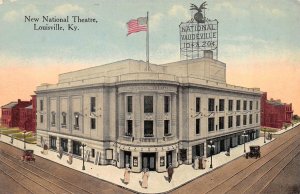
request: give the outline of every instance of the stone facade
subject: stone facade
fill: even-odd
[[[37,87],[37,131],[38,145],[45,143],[54,150],[62,146],[66,152],[73,152],[81,158],[83,154],[79,143],[86,143],[85,154],[87,160],[97,165],[103,165],[110,164],[122,168],[129,162],[133,172],[139,172],[145,167],[163,173],[170,162],[175,167],[183,163],[191,164],[195,156],[208,156],[207,147],[207,142],[213,140],[216,147],[213,153],[218,153],[229,147],[233,147],[244,142],[241,135],[245,130],[249,135],[247,141],[258,137],[260,122],[260,100],[261,92],[257,89],[245,88],[226,84],[226,64],[208,57],[159,65],[150,64],[151,71],[145,71],[145,63],[141,61],[126,60],[72,72],[59,75],[59,82],[53,85],[45,84]],[[236,118],[240,114],[240,126],[236,127]],[[239,99],[241,108],[236,111],[236,103]],[[246,116],[246,123],[242,124],[244,115]],[[247,104],[244,111],[243,106],[244,100]]]

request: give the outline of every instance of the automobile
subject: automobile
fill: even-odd
[[[250,148],[250,152],[247,152],[246,154],[246,158],[247,160],[249,156],[250,157],[253,158],[251,157],[256,157],[256,159],[261,157],[260,148],[260,146],[254,145],[249,147]]]
[[[32,150],[24,150],[22,157],[22,161],[27,161],[31,162],[31,161],[35,162],[34,153],[33,155],[34,151]]]

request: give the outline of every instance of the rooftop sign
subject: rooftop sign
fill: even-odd
[[[207,50],[214,50],[217,54],[218,42],[218,20],[211,20],[205,17],[205,13],[204,11],[206,8],[206,1],[199,6],[199,8],[195,5],[191,3],[191,10],[196,10],[197,12],[195,13],[193,18],[186,22],[182,22],[179,26],[180,36],[180,52],[181,56],[187,59],[192,58],[197,58],[201,57],[202,51]]]

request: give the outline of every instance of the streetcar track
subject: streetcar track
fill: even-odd
[[[65,183],[69,184],[69,185],[81,190],[87,193],[92,194],[93,194],[93,193],[72,183],[65,180],[55,175],[36,166],[26,162],[27,165],[32,167],[45,173],[53,177],[54,178],[59,179],[59,180],[64,182]],[[19,159],[3,151],[0,152],[4,154],[5,154],[5,155],[15,159],[19,161]],[[31,170],[23,166],[20,166],[23,168],[27,170],[31,171]],[[11,161],[13,161],[9,159],[5,157],[7,159]]]
[[[291,150],[288,154],[277,162],[266,172],[256,181],[249,186],[243,193],[247,193],[247,191],[248,191],[264,177],[272,170],[276,168],[274,167],[276,167],[289,156],[294,153],[291,153],[298,148],[300,147],[299,144],[295,147],[295,148]],[[299,152],[295,155],[297,156],[299,153]],[[290,160],[292,161],[294,157]],[[290,162],[291,161],[287,162],[290,163]],[[281,171],[282,170],[278,171],[281,172]]]
[[[228,181],[237,175],[248,169],[249,167],[257,163],[260,160],[255,160],[254,162],[249,164],[249,165],[237,172],[232,175],[226,179],[220,182],[215,186],[211,188],[207,191],[204,193],[209,193],[211,192],[220,186],[224,183]],[[264,158],[273,153],[277,150],[289,143],[290,143],[290,141],[300,135],[296,133],[297,134],[293,136],[284,141],[278,146],[270,152],[269,152],[261,157],[260,159]]]
[[[36,176],[42,179],[47,182],[52,184],[52,185],[57,187],[61,189],[62,190],[67,191],[65,192],[69,193],[73,194],[74,193],[64,188],[59,185],[58,185],[50,180],[47,179],[28,169],[7,158],[5,158],[2,154],[0,158],[0,161],[3,163],[7,166],[8,166],[13,169],[20,174],[27,178],[31,181],[37,184],[50,192],[55,194],[56,192],[50,189],[52,187],[48,187],[43,184],[38,182],[39,181],[34,180],[27,175],[23,172],[22,172],[11,165],[7,162],[2,159],[4,158],[11,161],[17,166],[22,168],[26,171],[34,175],[33,177]]]
[[[228,190],[224,193],[228,193],[238,186],[239,186],[239,184],[246,180],[248,178],[255,173],[259,171],[257,170],[262,170],[261,168],[265,167],[265,165],[270,164],[271,164],[272,160],[273,159],[278,156],[281,157],[279,156],[283,153],[281,152],[285,152],[284,150],[282,151],[273,157],[265,163],[258,168],[253,171],[249,174],[241,179],[234,185]],[[287,147],[290,147],[292,146],[296,148],[294,148],[287,153],[283,158],[276,162],[274,166],[273,166],[265,173],[256,181],[252,184],[244,191],[242,192],[244,193],[256,183],[267,173],[276,166],[295,150],[299,147],[299,143],[297,146],[292,145],[295,143],[297,144],[297,142],[294,142]]]
[[[0,167],[0,171],[2,171],[5,175],[9,177],[18,184],[22,186],[20,187],[22,187],[26,190],[33,194],[34,194],[34,192],[26,187],[25,185],[21,184],[21,182],[17,181],[14,177],[7,173],[2,169]]]
[[[276,173],[274,177],[268,181],[267,182],[262,189],[259,189],[261,190],[257,193],[261,193],[266,189],[267,185],[268,187],[269,185],[278,175],[278,174],[282,172],[282,169],[283,171],[286,167],[288,165],[292,162],[294,158],[298,156],[300,153],[300,152],[298,152],[295,157],[286,164],[280,171]]]
[[[3,166],[5,165],[6,167],[7,165],[8,169],[13,169],[12,173],[13,172],[16,173],[22,176],[27,178],[26,180],[30,182],[32,182],[36,184],[46,190],[52,193],[55,193],[51,191],[41,184],[33,180],[29,177],[23,173],[22,173],[15,168],[12,167],[6,163],[2,161],[1,165]],[[28,188],[28,187],[24,185],[24,188],[25,186],[27,190]],[[33,191],[31,191],[34,193],[37,193]],[[15,176],[17,175],[15,174],[14,174]],[[2,165],[3,163],[4,165]]]

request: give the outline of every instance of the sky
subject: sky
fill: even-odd
[[[19,98],[27,101],[41,83],[58,83],[58,74],[70,71],[130,58],[138,60],[145,60],[145,31],[127,36],[127,29],[126,24],[129,20],[144,16],[149,12],[150,44],[150,63],[160,64],[180,60],[179,41],[179,23],[191,20],[190,4],[193,3],[199,6],[203,1],[191,0],[187,1],[179,0],[120,0],[116,1],[108,0],[71,1],[67,0],[0,0],[0,106],[4,105]],[[227,83],[235,85],[253,88],[259,88],[263,91],[268,92],[268,98],[280,99],[284,102],[293,104],[294,113],[300,115],[300,69],[300,0],[207,0],[206,17],[219,20],[219,42],[218,59],[227,64]],[[77,23],[79,30],[75,31],[42,31],[34,30],[34,23],[38,26],[46,25],[42,22],[25,22],[25,16],[33,18],[41,18],[45,16],[61,18],[68,16],[78,16],[82,18],[95,18],[98,23]]]

